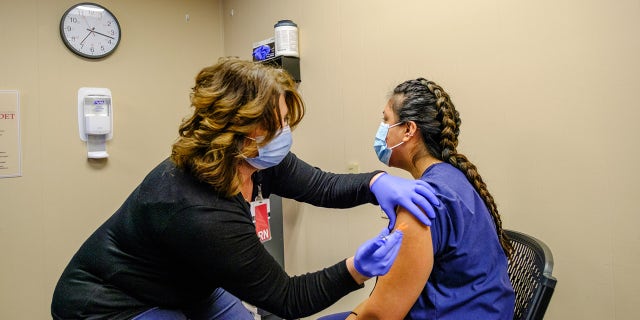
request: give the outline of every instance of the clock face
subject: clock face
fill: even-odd
[[[121,36],[120,27],[116,17],[107,9],[97,4],[91,3],[80,3],[71,7],[63,14],[60,24],[60,32],[62,40],[69,49],[76,54],[86,58],[97,59],[105,57],[113,52],[119,44]]]

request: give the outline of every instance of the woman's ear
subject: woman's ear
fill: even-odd
[[[405,134],[405,138],[407,138],[407,139],[414,136],[417,132],[417,126],[415,122],[413,121],[407,121],[406,123]]]

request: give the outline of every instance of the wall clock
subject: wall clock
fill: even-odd
[[[62,16],[60,23],[60,33],[63,43],[74,53],[80,56],[91,59],[98,59],[103,58],[113,53],[119,44],[121,37],[121,28],[114,14],[104,7],[94,3],[79,3],[69,8]]]

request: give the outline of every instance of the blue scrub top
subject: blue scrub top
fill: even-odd
[[[439,163],[429,167],[421,178],[433,187],[441,203],[436,209],[436,217],[432,222],[431,230],[434,253],[434,266],[426,286],[408,315],[407,319],[482,319],[498,319],[511,320],[513,315],[515,296],[507,271],[508,263],[506,256],[499,242],[493,220],[484,202],[462,172],[448,163]]]

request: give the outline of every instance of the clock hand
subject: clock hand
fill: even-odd
[[[107,37],[112,39],[116,39],[115,38],[107,35],[100,32],[89,29],[86,30],[89,30],[91,32]]]
[[[82,17],[84,21],[88,28],[92,28],[91,27],[88,22],[86,16],[82,15]]]
[[[80,43],[80,45],[84,46],[83,45],[84,41],[90,36],[88,35],[92,35],[90,34],[94,32],[92,31],[88,29],[86,29],[90,31],[83,39]]]

